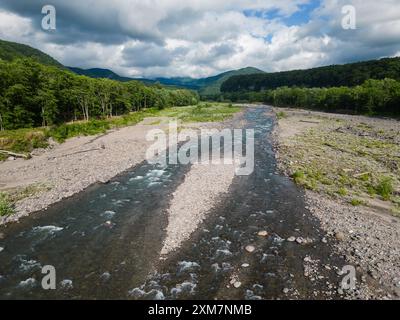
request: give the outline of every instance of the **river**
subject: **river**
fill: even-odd
[[[55,204],[45,211],[33,214],[16,223],[0,228],[5,237],[0,242],[4,249],[0,254],[0,299],[9,299],[235,299],[273,299],[289,297],[305,299],[335,298],[334,287],[340,281],[333,266],[344,266],[344,261],[333,253],[331,245],[320,241],[324,235],[317,222],[305,207],[303,192],[288,179],[277,172],[271,134],[275,120],[268,106],[248,107],[242,117],[232,122],[232,128],[255,128],[255,170],[250,176],[236,176],[228,192],[212,210],[207,218],[178,251],[163,259],[159,259],[168,220],[166,212],[172,195],[190,169],[190,165],[169,165],[162,167],[144,162],[116,177],[106,184],[96,184],[79,194]],[[57,285],[56,290],[44,290],[41,285],[42,269],[46,265],[55,266]],[[286,240],[290,236],[309,238],[314,241],[304,246]],[[257,249],[252,253],[247,253],[244,247],[251,244]],[[269,232],[267,238],[256,235],[261,229]]]

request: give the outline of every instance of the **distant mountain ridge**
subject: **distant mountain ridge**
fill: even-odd
[[[220,94],[220,88],[223,82],[232,76],[258,74],[265,72],[252,67],[248,67],[237,70],[228,71],[214,76],[202,78],[180,77],[174,77],[170,78],[164,77],[159,77],[154,79],[136,78],[121,76],[111,70],[102,68],[95,68],[85,69],[74,67],[67,67],[45,53],[39,50],[23,44],[2,40],[0,40],[0,59],[8,61],[19,58],[29,57],[43,64],[48,65],[55,66],[60,68],[67,69],[77,74],[95,78],[106,78],[123,82],[135,80],[140,81],[148,85],[153,85],[158,83],[162,85],[179,87],[196,90],[203,96],[211,96]]]
[[[134,80],[141,81],[147,84],[154,84],[156,81],[148,79],[140,78],[133,78],[121,76],[112,71],[112,70],[100,68],[95,68],[85,69],[74,67],[67,67],[68,69],[77,74],[82,75],[83,75],[94,78],[105,78],[118,81],[125,82]]]
[[[187,77],[163,78],[155,78],[156,81],[162,84],[178,86],[198,90],[201,95],[206,97],[211,96],[218,95],[220,92],[220,88],[223,82],[232,76],[239,75],[243,75],[260,74],[265,72],[261,70],[253,67],[247,67],[241,69],[228,71],[214,76],[203,78],[199,78],[199,79]]]
[[[220,92],[220,88],[223,82],[232,76],[239,75],[247,75],[265,73],[262,71],[253,67],[248,67],[237,70],[228,71],[214,76],[204,78],[178,77],[166,78],[168,77],[158,77],[153,79],[141,78],[133,78],[121,76],[112,71],[113,70],[98,68],[84,69],[73,67],[67,67],[68,69],[77,74],[97,78],[106,78],[125,82],[135,80],[143,82],[147,84],[154,84],[158,83],[163,85],[170,86],[181,87],[194,90],[198,90],[201,95],[206,96],[218,95]]]

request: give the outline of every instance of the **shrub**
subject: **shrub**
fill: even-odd
[[[363,202],[361,200],[354,198],[352,199],[351,199],[350,203],[352,204],[350,205],[357,206],[358,206],[362,204]]]
[[[0,193],[0,216],[4,216],[12,214],[14,211],[14,210],[10,202],[7,194],[5,193]]]
[[[338,194],[342,196],[346,196],[348,193],[346,188],[342,187],[340,189],[339,187]]]
[[[278,119],[282,119],[287,118],[287,114],[285,112],[281,111],[277,113],[277,117]]]
[[[303,171],[297,170],[299,171],[294,172],[292,176],[293,180],[294,178],[295,183],[300,184],[304,181],[305,175]]]
[[[385,201],[389,200],[391,196],[393,193],[394,189],[392,181],[393,180],[389,177],[383,177],[379,182],[375,188],[376,191],[378,195],[380,195]]]

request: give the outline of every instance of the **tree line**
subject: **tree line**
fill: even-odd
[[[293,107],[320,110],[330,112],[342,112],[355,114],[378,115],[387,115],[400,116],[400,81],[387,78],[382,80],[369,79],[360,85],[352,87],[347,87],[343,86],[339,87],[319,88],[289,87],[285,86],[272,90],[225,93],[222,98],[236,102],[240,101],[261,102],[280,107]]]
[[[0,60],[0,130],[24,128],[42,126],[50,126],[72,121],[96,119],[126,114],[130,112],[153,107],[161,109],[166,107],[196,104],[199,99],[198,94],[194,91],[183,89],[168,89],[159,85],[147,86],[137,81],[123,82],[107,79],[95,79],[84,76],[80,76],[54,66],[43,65],[30,58],[23,58],[10,61]]]
[[[377,60],[341,65],[335,65],[304,70],[287,71],[283,72],[233,76],[226,80],[221,86],[222,93],[231,93],[241,91],[262,91],[270,89],[274,89],[285,86],[292,87],[292,86],[305,87],[352,87],[363,84],[366,80],[371,79],[381,80],[387,78],[389,78],[400,81],[400,58],[384,58],[386,59]]]

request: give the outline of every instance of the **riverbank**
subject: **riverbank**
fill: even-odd
[[[394,120],[334,114],[295,109],[273,108],[279,121],[274,133],[276,145],[276,156],[280,170],[306,189],[306,200],[310,211],[319,219],[326,234],[325,240],[335,242],[335,248],[351,264],[366,271],[368,276],[361,279],[363,286],[371,282],[378,286],[377,291],[381,297],[396,298],[400,297],[400,226],[399,211],[400,129],[400,123]]]
[[[53,142],[49,148],[35,150],[30,160],[16,159],[0,162],[0,192],[8,194],[14,199],[13,208],[14,213],[0,217],[0,224],[17,221],[22,217],[36,211],[42,210],[59,201],[82,191],[94,183],[105,183],[118,174],[144,161],[147,149],[154,142],[146,141],[146,135],[150,130],[157,129],[168,130],[168,121],[173,118],[177,118],[181,122],[181,126],[193,128],[216,127],[223,125],[224,119],[228,119],[240,109],[220,104],[185,107],[171,108],[160,111],[151,118],[147,118],[137,125],[113,129],[99,135],[74,137],[61,144]]]

